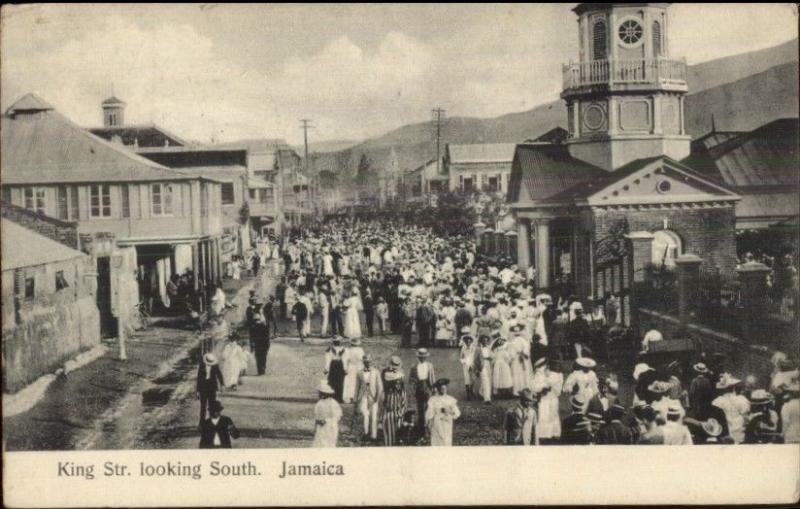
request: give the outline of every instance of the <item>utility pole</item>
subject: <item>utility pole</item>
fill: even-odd
[[[432,109],[432,113],[435,131],[436,143],[436,161],[437,175],[441,175],[441,170],[440,166],[441,162],[440,152],[441,136],[441,131],[446,111],[440,107],[437,106],[436,108]]]
[[[307,175],[308,171],[308,156],[309,158],[308,149],[308,129],[312,129],[315,127],[311,125],[312,119],[300,119],[301,127],[304,132],[304,168]]]

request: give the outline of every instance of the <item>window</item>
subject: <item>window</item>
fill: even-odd
[[[254,189],[249,189],[249,196],[251,200],[256,200],[256,190]]]
[[[69,188],[70,208],[70,216],[71,220],[76,221],[79,219],[79,209],[78,186],[72,186]]]
[[[45,212],[45,205],[46,201],[44,188],[25,188],[24,193],[24,207],[29,210],[44,214]]]
[[[641,40],[644,32],[642,27],[638,20],[634,18],[627,18],[620,23],[618,31],[619,38],[626,46],[636,46]]]
[[[499,191],[499,186],[498,179],[495,175],[495,177],[489,177],[488,180],[488,190],[491,192],[495,192]]]
[[[593,60],[603,60],[607,58],[606,42],[607,38],[607,33],[605,21],[597,21],[593,26],[592,34],[593,44]]]
[[[111,217],[111,204],[110,185],[90,185],[90,218],[106,218]]]
[[[25,288],[25,300],[32,300],[35,295],[35,278],[33,275],[25,277],[24,290]]]
[[[110,113],[108,119],[109,117],[109,126],[116,126],[117,124],[117,117],[115,113]]]
[[[230,205],[235,203],[234,190],[234,183],[221,183],[221,200],[223,205]]]
[[[658,57],[662,56],[662,41],[661,26],[658,21],[654,21],[652,27],[653,52],[654,56]]]
[[[153,216],[168,216],[172,215],[173,190],[171,184],[151,184],[151,211]],[[207,200],[202,200],[203,206]]]
[[[652,243],[652,263],[656,266],[674,267],[676,258],[681,254],[681,240],[674,232],[667,230],[655,231]]]
[[[55,282],[56,292],[61,290],[70,287],[64,275],[64,271],[57,271],[55,275]]]
[[[120,189],[121,189],[121,199],[122,217],[126,218],[130,216],[130,206],[129,185],[122,185]]]
[[[68,188],[65,186],[59,186],[57,189],[58,218],[62,220],[69,220],[68,212],[69,214],[68,199]]]
[[[11,188],[7,187],[2,187],[2,200],[8,203],[12,202],[11,201]]]

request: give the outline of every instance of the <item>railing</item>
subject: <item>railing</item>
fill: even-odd
[[[612,60],[598,60],[586,62],[563,64],[563,86],[565,90],[588,85],[609,84],[652,84],[657,83],[686,85],[686,65],[685,60],[670,60],[662,58],[652,59]]]

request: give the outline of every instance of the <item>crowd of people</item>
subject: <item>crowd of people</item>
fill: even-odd
[[[461,415],[458,401],[447,392],[452,380],[436,377],[429,349],[436,347],[457,348],[466,401],[513,400],[501,423],[506,444],[668,444],[800,442],[800,394],[796,361],[780,358],[771,383],[760,388],[752,379],[738,380],[718,366],[708,367],[704,358],[696,359],[690,381],[673,365],[651,367],[642,361],[618,374],[596,369],[599,361],[608,361],[607,342],[623,328],[613,307],[576,297],[566,285],[545,292],[538,289],[532,272],[480,256],[471,237],[434,235],[430,229],[406,225],[345,220],[300,230],[268,250],[270,260],[281,268],[275,293],[263,302],[253,295],[246,313],[250,344],[233,347],[226,358],[254,358],[256,374],[263,374],[270,341],[282,322],[292,321],[301,342],[312,335],[312,319],[318,318],[319,328],[313,335],[331,340],[325,354],[315,410],[315,447],[336,446],[343,405],[352,404],[362,439],[390,446],[408,444],[452,445],[454,425]],[[378,366],[362,343],[362,338],[399,333],[401,347],[411,347],[415,337],[418,362],[405,373],[400,356],[392,356],[386,366]],[[627,405],[619,397],[620,377],[633,377],[633,401]],[[655,330],[643,337],[642,350],[663,337]],[[568,402],[572,413],[561,418],[561,402]],[[198,375],[215,376],[205,362]],[[219,384],[228,385],[224,369],[219,371]],[[232,368],[227,379],[234,379],[238,373]],[[211,408],[207,402],[200,417]]]

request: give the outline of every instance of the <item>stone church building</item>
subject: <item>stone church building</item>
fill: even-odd
[[[647,264],[672,266],[702,256],[702,268],[732,273],[736,265],[735,234],[735,206],[740,197],[729,188],[682,163],[690,154],[690,137],[684,129],[684,98],[687,92],[685,61],[669,58],[667,3],[607,4],[579,4],[574,10],[578,17],[579,61],[563,65],[563,97],[568,111],[568,137],[562,144],[532,143],[516,146],[507,198],[516,223],[517,263],[523,268],[534,265],[538,287],[549,287],[567,278],[574,284],[577,296],[601,298],[613,292],[622,295],[630,283],[632,264],[634,279],[642,277]]]

